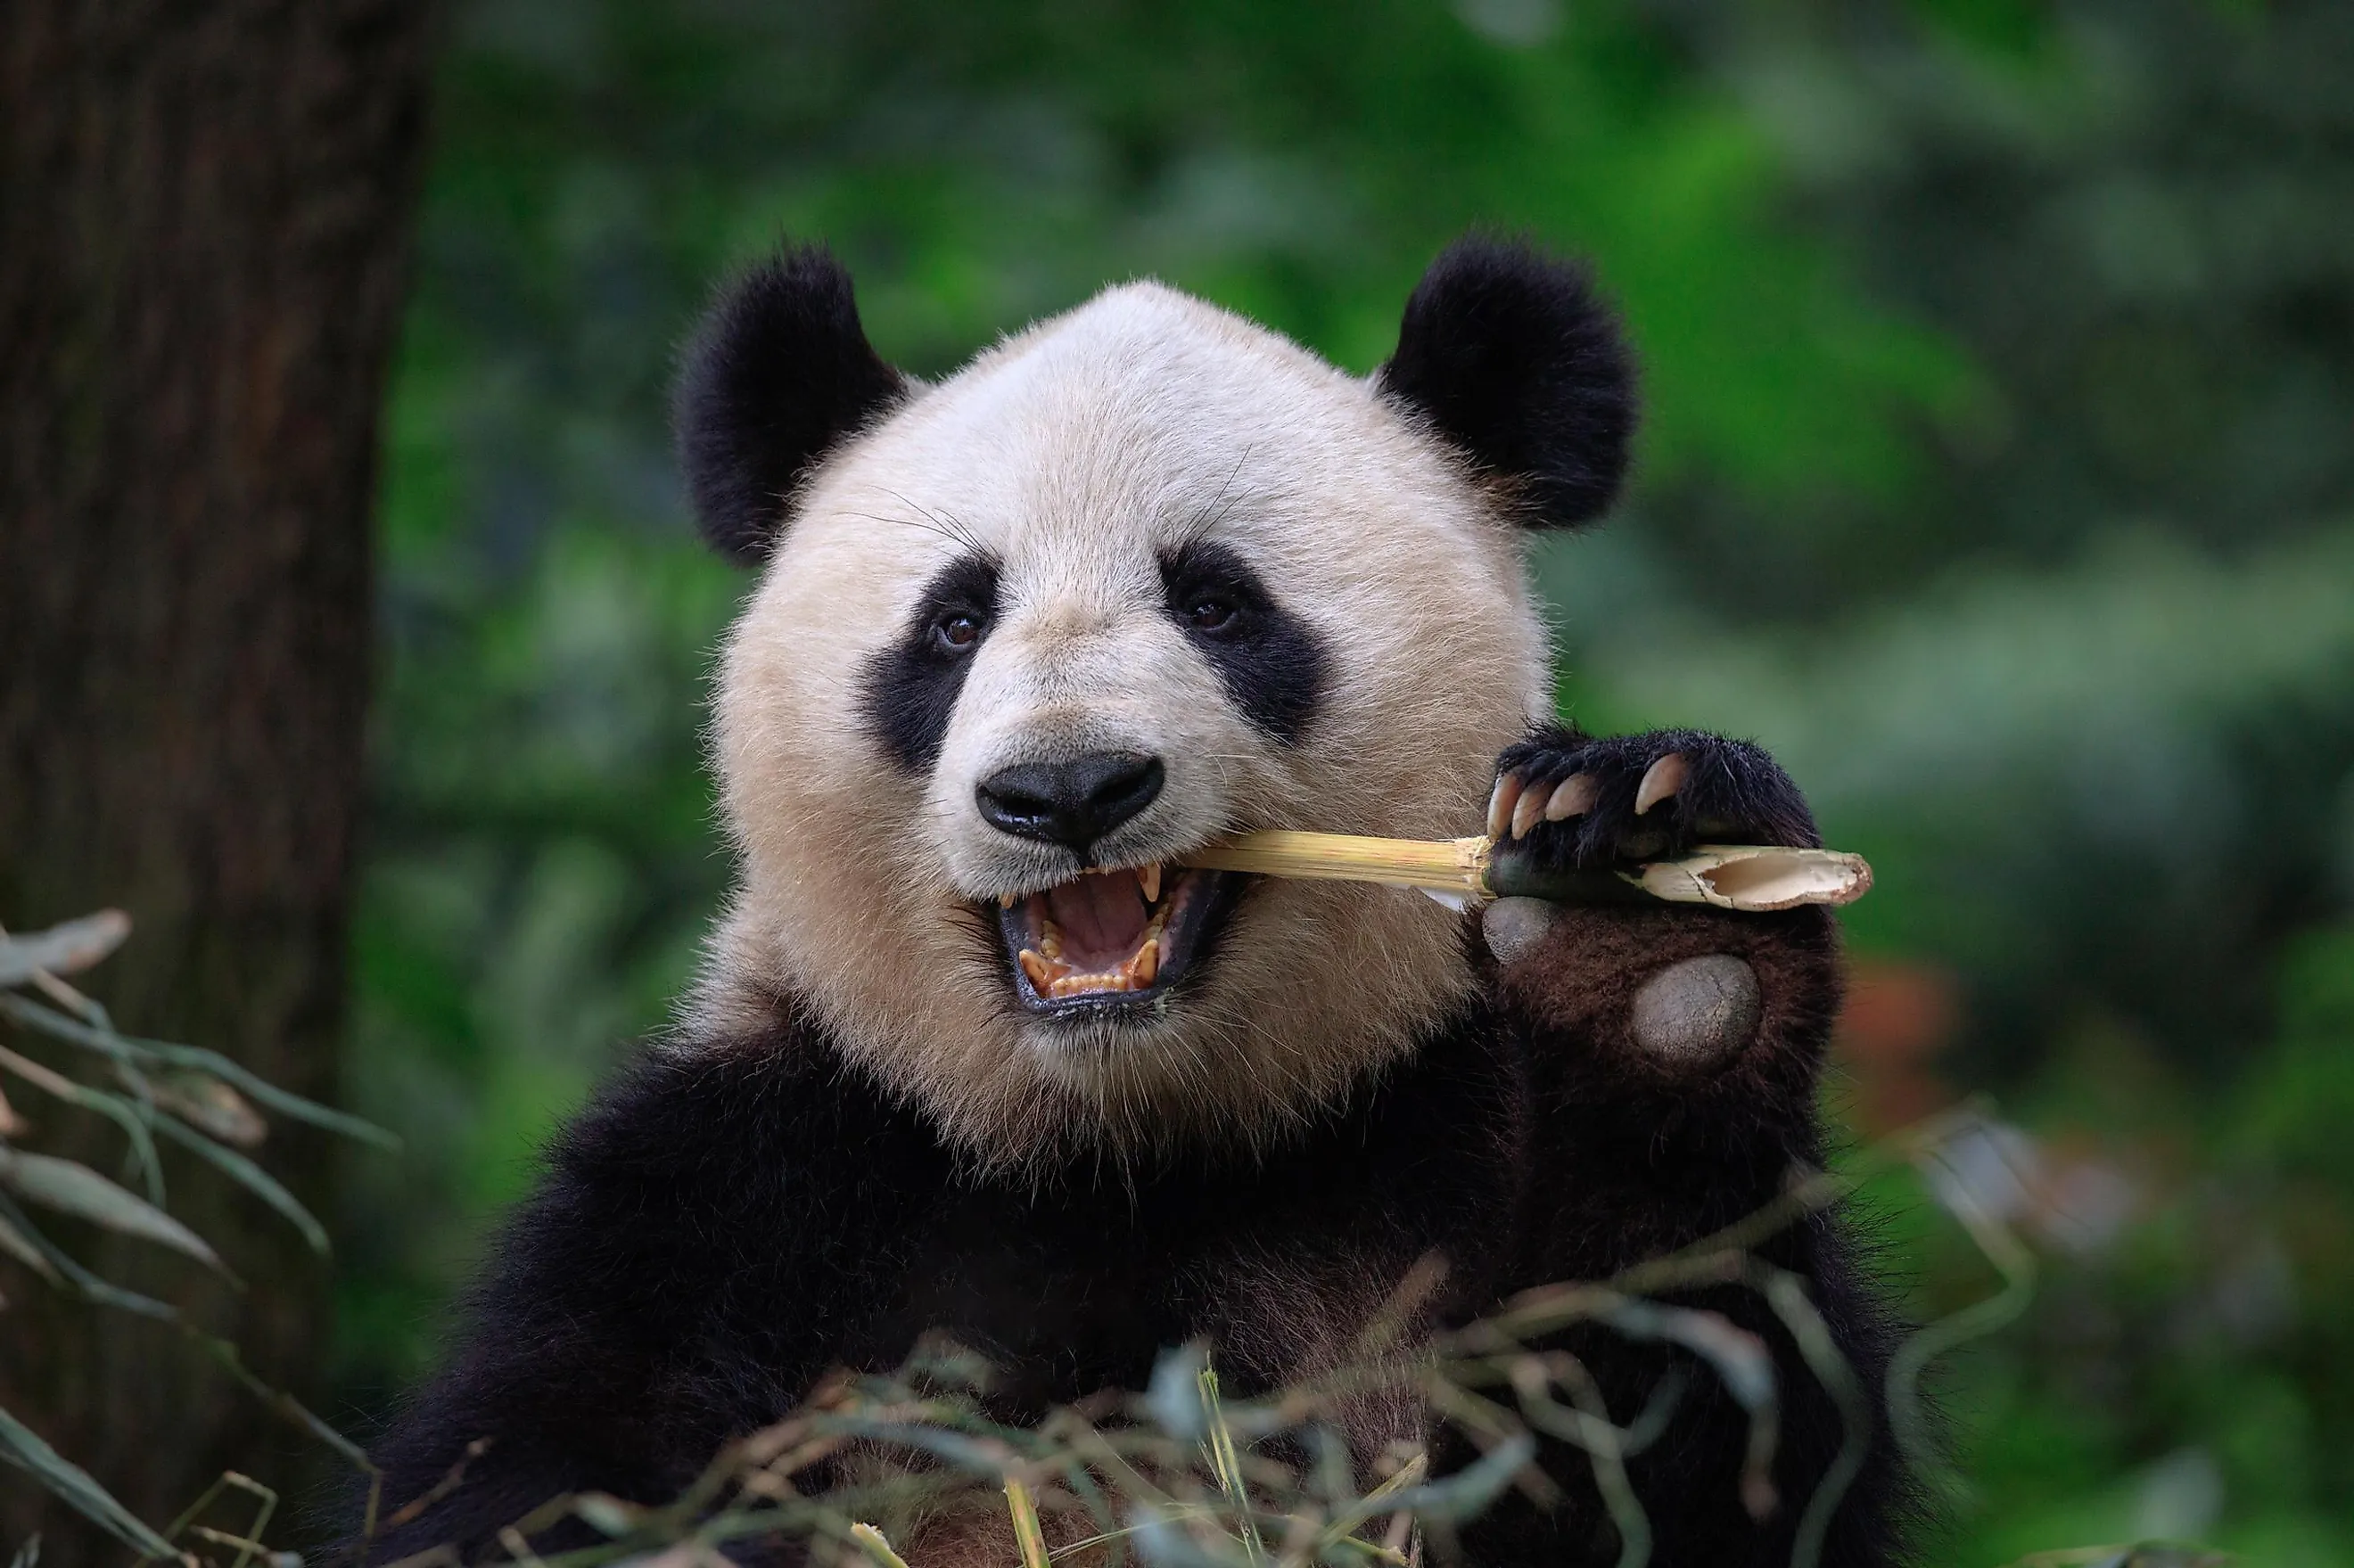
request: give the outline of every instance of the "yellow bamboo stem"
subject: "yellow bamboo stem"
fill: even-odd
[[[1489,881],[1495,843],[1484,835],[1431,842],[1292,831],[1270,831],[1245,835],[1195,853],[1178,863],[1192,867],[1297,878],[1352,881],[1420,889],[1457,897],[1490,898],[1498,891]],[[1785,846],[1704,845],[1676,860],[1650,862],[1619,874],[1582,874],[1606,890],[1618,885],[1665,901],[1756,912],[1814,905],[1841,906],[1861,897],[1872,885],[1871,869],[1861,857],[1842,852]],[[1542,895],[1584,902],[1595,890],[1545,888]],[[1529,869],[1509,862],[1506,866],[1526,882]],[[1508,881],[1506,891],[1523,890]]]
[[[1007,1476],[1004,1490],[1024,1568],[1049,1568],[1048,1555],[1044,1543],[1041,1521],[1034,1504],[1024,1484],[1017,1478]]]
[[[1184,858],[1182,863],[1192,867],[1310,879],[1354,881],[1487,896],[1484,874],[1490,841],[1484,837],[1425,841],[1289,831],[1268,831],[1244,835],[1222,844],[1209,846]]]
[[[870,1523],[856,1522],[850,1525],[849,1535],[880,1568],[909,1568],[880,1530]]]

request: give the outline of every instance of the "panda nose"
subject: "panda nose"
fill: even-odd
[[[1087,755],[1066,762],[1018,765],[996,772],[977,785],[976,798],[981,815],[996,828],[1012,835],[1066,845],[1086,858],[1089,845],[1149,807],[1163,788],[1165,771],[1161,759],[1131,752]]]

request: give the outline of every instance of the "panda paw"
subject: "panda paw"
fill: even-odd
[[[1692,906],[1574,906],[1507,896],[1487,906],[1480,927],[1506,996],[1542,1025],[1604,1046],[1590,1060],[1640,1063],[1639,1073],[1686,1082],[1755,1051],[1768,1038],[1790,1047],[1793,1037],[1768,1021],[1828,1017],[1836,983],[1823,910],[1735,916]],[[1686,729],[1597,739],[1570,727],[1543,726],[1500,754],[1490,814],[1489,833],[1552,869],[1591,871],[1681,855],[1703,842],[1820,846],[1806,801],[1786,773],[1757,746]]]
[[[1758,746],[1696,731],[1677,729],[1605,738],[1590,737],[1575,728],[1545,725],[1501,752],[1486,830],[1497,841],[1518,841],[1526,854],[1562,869],[1596,869],[1677,856],[1705,842],[1819,846],[1820,839],[1803,798],[1787,775]]]

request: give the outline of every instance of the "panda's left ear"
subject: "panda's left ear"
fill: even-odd
[[[1416,414],[1498,482],[1522,520],[1532,527],[1571,527],[1600,516],[1615,498],[1625,472],[1637,413],[1633,366],[1612,312],[1597,296],[1585,270],[1520,243],[1476,236],[1451,244],[1431,265],[1405,304],[1397,349],[1375,375],[1382,393]]]
[[[905,397],[908,383],[869,344],[859,320],[850,275],[822,246],[787,249],[737,278],[720,291],[684,356],[673,398],[676,449],[703,533],[717,551],[740,565],[758,565],[772,551],[792,492],[830,450]]]

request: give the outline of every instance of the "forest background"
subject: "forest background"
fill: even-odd
[[[1149,273],[1240,311],[1362,372],[1387,352],[1405,293],[1438,245],[1478,224],[1591,256],[1642,352],[1648,413],[1635,491],[1601,532],[1546,546],[1537,571],[1559,629],[1564,711],[1593,728],[1691,723],[1760,738],[1808,790],[1831,842],[1869,854],[1881,882],[1846,921],[1859,980],[1840,1033],[1835,1108],[1862,1141],[1977,1092],[1992,1096],[2007,1130],[1950,1171],[2029,1238],[2041,1277],[2022,1319],[1946,1363],[1963,1490],[1935,1561],[1993,1564],[2040,1548],[2153,1537],[2202,1538],[2280,1565],[2354,1561],[2354,10],[2330,0],[1471,1],[1365,5],[459,0],[439,46],[411,281],[389,388],[376,562],[376,668],[341,1100],[408,1140],[343,1161],[332,1339],[309,1380],[328,1416],[364,1433],[432,1357],[442,1311],[547,1133],[682,991],[728,874],[697,739],[713,645],[748,584],[695,543],[666,441],[663,396],[675,349],[716,278],[785,237],[825,238],[854,270],[870,335],[887,358],[925,376],[1115,280]],[[1897,1269],[1925,1317],[1988,1296],[1997,1281],[1924,1187],[1879,1190]]]

